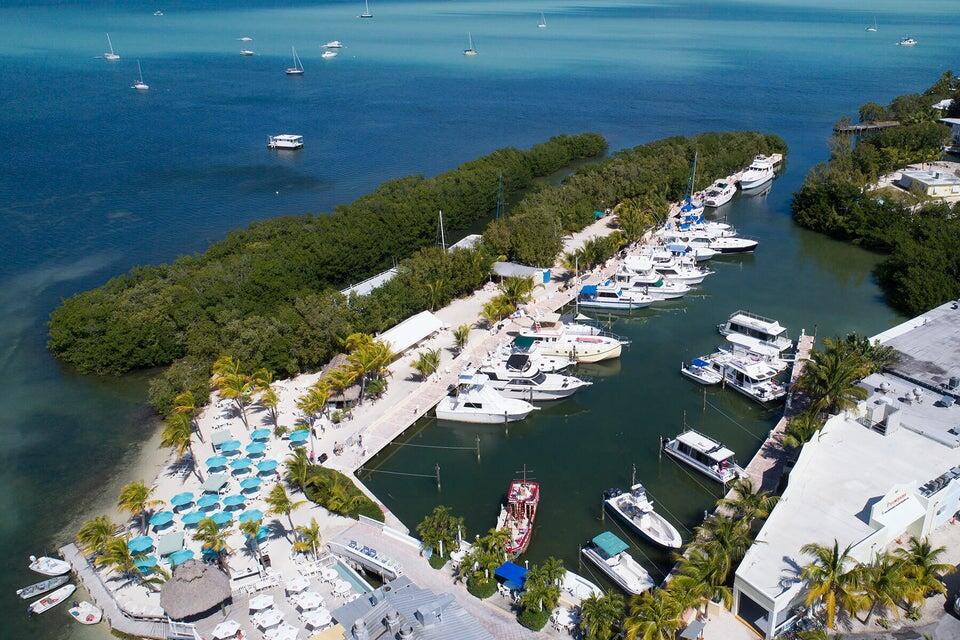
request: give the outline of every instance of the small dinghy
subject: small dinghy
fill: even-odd
[[[61,586],[68,581],[68,576],[58,576],[28,586],[17,590],[16,592],[22,599],[27,600]]]
[[[98,624],[102,618],[102,611],[93,604],[86,601],[82,601],[69,609],[68,612],[75,620],[81,624],[88,625]]]
[[[30,604],[27,610],[33,614],[41,614],[62,603],[73,594],[76,588],[74,584],[68,584],[61,587],[44,597]]]
[[[70,565],[65,561],[49,557],[42,557],[38,558],[34,556],[30,556],[30,560],[29,569],[40,574],[51,576],[59,576],[70,572]]]

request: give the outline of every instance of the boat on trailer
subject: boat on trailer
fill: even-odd
[[[667,439],[661,438],[661,442],[664,452],[704,475],[723,484],[745,475],[743,469],[736,464],[734,452],[712,438],[692,430],[686,430],[674,438]]]
[[[604,494],[605,504],[634,530],[656,544],[668,548],[677,549],[682,546],[682,538],[677,529],[661,515],[657,513],[642,484],[633,485],[627,493],[617,488],[607,490]]]
[[[629,594],[640,595],[654,586],[654,582],[647,571],[627,553],[629,545],[608,530],[591,539],[581,550],[582,555],[593,563],[616,584]]]
[[[515,480],[510,484],[507,495],[507,505],[501,505],[501,510],[498,517],[496,530],[508,530],[509,536],[505,549],[508,555],[514,556],[524,553],[527,549],[530,543],[540,495],[540,487],[539,482],[527,479],[524,470],[524,478]]]

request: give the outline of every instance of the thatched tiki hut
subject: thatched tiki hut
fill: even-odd
[[[217,565],[196,560],[190,560],[176,567],[171,578],[163,586],[161,592],[161,606],[171,619],[183,621],[197,618],[215,609],[232,598],[229,577]]]

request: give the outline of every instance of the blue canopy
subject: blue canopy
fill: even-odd
[[[597,285],[584,285],[580,291],[580,295],[591,296],[595,296],[597,293]]]
[[[230,467],[235,470],[245,469],[250,467],[252,465],[252,461],[247,457],[242,457],[235,460],[230,463]]]
[[[142,570],[147,570],[152,569],[157,566],[158,562],[156,556],[145,556],[147,557],[138,558],[134,561],[136,566]]]
[[[709,367],[710,363],[706,361],[701,358],[694,358],[691,362],[692,366],[705,367]]]
[[[240,495],[231,495],[224,498],[222,502],[224,506],[232,507],[242,505],[245,501],[245,497]]]
[[[169,557],[170,562],[175,566],[181,564],[194,557],[194,551],[187,549],[182,549],[171,554]]]
[[[174,518],[174,514],[170,511],[161,511],[154,514],[149,520],[149,524],[153,526],[164,526],[172,522]]]
[[[255,476],[250,477],[246,478],[240,482],[240,487],[245,490],[249,490],[258,488],[262,482],[260,478]]]
[[[186,525],[195,525],[207,515],[199,511],[195,511],[182,515],[182,522]]]
[[[606,531],[593,538],[593,543],[604,556],[611,557],[615,556],[629,548],[629,545],[609,531]]]
[[[495,576],[502,578],[507,581],[512,583],[516,586],[522,588],[526,579],[527,569],[516,564],[509,560],[498,567],[495,571]]]
[[[271,432],[268,428],[261,428],[255,430],[250,434],[252,439],[256,441],[267,440],[270,438]]]
[[[208,494],[201,497],[196,503],[198,507],[205,509],[215,506],[219,503],[219,496],[212,494]]]
[[[232,521],[232,515],[227,512],[221,511],[212,515],[211,518],[218,526],[222,527],[228,524]]]
[[[290,433],[289,439],[291,443],[300,442],[304,442],[308,440],[310,435],[309,430],[300,430]]]
[[[266,444],[262,442],[253,442],[246,447],[246,452],[250,455],[261,455],[265,452],[266,448]]]
[[[257,467],[260,472],[270,472],[276,469],[278,465],[277,461],[269,459],[257,463]]]
[[[194,501],[194,494],[191,492],[184,492],[177,494],[170,499],[170,504],[174,507],[181,507],[190,504]]]
[[[226,441],[219,445],[219,449],[224,452],[231,452],[240,450],[241,444],[239,440],[234,439]]]
[[[206,461],[206,465],[210,468],[218,468],[225,467],[228,461],[226,457],[222,455],[216,455],[209,457]]]
[[[239,522],[244,522],[248,520],[260,520],[263,518],[263,514],[261,510],[257,509],[251,509],[241,513],[238,518]]]
[[[154,547],[154,540],[149,536],[139,536],[132,539],[128,542],[128,549],[133,553],[142,553]]]

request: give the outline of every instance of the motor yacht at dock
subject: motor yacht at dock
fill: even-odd
[[[787,334],[787,330],[775,320],[743,310],[738,310],[730,316],[725,323],[718,325],[718,329],[721,335],[728,336],[732,334],[738,334],[757,339],[763,344],[774,347],[781,352],[792,348],[793,344]]]
[[[689,286],[701,284],[706,277],[715,273],[710,270],[701,268],[693,264],[687,264],[681,259],[675,258],[667,263],[655,264],[655,269],[659,273],[668,281],[680,282]]]
[[[524,472],[524,478],[515,480],[510,484],[507,495],[507,505],[501,505],[501,510],[498,517],[496,529],[501,530],[506,529],[509,533],[509,538],[506,545],[506,553],[512,557],[523,553],[527,550],[532,536],[533,528],[540,496],[540,484],[536,481],[526,479]]]
[[[478,372],[488,377],[488,384],[505,397],[525,400],[529,402],[557,400],[569,397],[579,390],[593,384],[570,375],[542,372],[528,354],[513,354],[506,362],[488,363],[480,367]]]
[[[731,201],[737,190],[736,184],[722,180],[716,182],[707,189],[704,195],[704,206],[708,208],[719,208]]]
[[[720,383],[723,379],[722,370],[717,370],[709,359],[700,357],[692,359],[689,363],[681,363],[681,374],[690,379],[702,385],[714,385]]]
[[[526,336],[518,336],[512,342],[500,345],[485,358],[482,364],[499,363],[507,363],[510,367],[509,360],[515,355],[523,355],[529,357],[534,364],[544,373],[554,373],[565,371],[577,363],[567,356],[552,356],[543,354],[539,346],[534,339]]]
[[[437,419],[460,422],[490,424],[501,424],[523,420],[537,408],[525,401],[504,397],[488,384],[488,378],[481,374],[468,374],[460,374],[457,385],[451,387],[447,395],[439,401],[435,409]]]
[[[527,337],[533,339],[536,346],[544,356],[560,356],[571,359],[578,363],[592,363],[619,357],[625,342],[615,337],[606,334],[600,335],[593,333],[596,329],[587,325],[576,324],[572,326],[550,317],[538,319],[531,328],[520,330],[518,337]],[[585,334],[585,327],[589,327],[590,333]]]
[[[639,595],[653,587],[654,582],[647,571],[631,557],[627,550],[630,546],[608,530],[592,538],[581,550],[582,555],[592,562],[611,580],[629,594]]]
[[[664,452],[704,475],[718,482],[725,484],[737,478],[745,475],[743,469],[736,464],[734,452],[713,439],[709,437],[692,430],[687,430],[673,438],[668,439],[661,437],[661,445]]]
[[[742,190],[748,190],[757,188],[762,186],[773,179],[775,175],[774,163],[772,159],[763,155],[758,155],[754,159],[750,166],[742,175],[739,181],[739,185]]]
[[[617,284],[626,292],[632,295],[637,294],[649,296],[654,302],[681,298],[691,291],[691,287],[680,282],[666,281],[659,273],[651,269],[657,277],[653,282],[649,282],[647,277],[625,271],[619,272],[613,276],[613,281]]]
[[[581,308],[596,309],[612,311],[631,311],[645,308],[653,304],[653,298],[640,292],[627,292],[620,286],[609,280],[602,284],[583,286],[578,294],[577,303]]]
[[[634,530],[657,545],[668,548],[677,549],[682,546],[682,539],[676,528],[662,516],[655,511],[643,485],[638,483],[633,485],[628,494],[617,488],[607,490],[604,494],[605,504]]]

